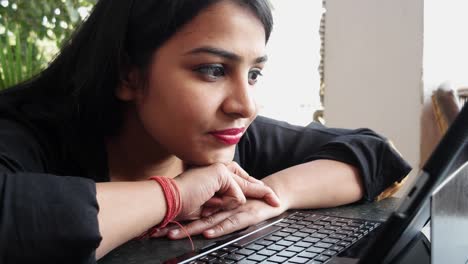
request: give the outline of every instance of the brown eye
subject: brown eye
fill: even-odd
[[[258,69],[253,69],[255,70],[251,70],[248,75],[249,83],[249,84],[254,85],[257,81],[259,76],[262,76],[262,74],[260,70]]]
[[[211,80],[215,80],[225,76],[225,70],[223,66],[218,64],[213,64],[215,65],[204,65],[194,70]]]

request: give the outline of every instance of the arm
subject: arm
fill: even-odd
[[[161,222],[166,213],[166,201],[161,187],[155,181],[95,183],[87,178],[54,175],[49,170],[55,166],[35,137],[24,127],[16,123],[0,119],[0,257],[0,263],[66,263],[72,259],[76,263],[93,263],[112,249],[140,235],[145,231]],[[217,164],[208,167],[193,169],[178,176],[176,181],[181,193],[182,209],[179,217],[193,217],[193,212],[201,211],[200,207],[216,193],[221,197],[219,206],[226,206],[229,210],[245,202],[246,196],[269,199],[274,195],[271,189],[256,180],[238,176],[225,165]]]
[[[278,208],[273,208],[260,201],[249,200],[247,204],[229,212],[222,212],[189,224],[186,228],[193,234],[203,233],[206,237],[217,237],[240,229],[278,215],[286,210],[296,208],[311,208],[336,206],[362,200],[373,201],[378,194],[391,184],[404,178],[410,170],[409,166],[391,146],[387,143],[386,139],[367,129],[352,130],[327,128],[319,124],[313,123],[306,127],[295,126],[282,122],[260,117],[250,128],[239,145],[235,158],[250,174],[260,178],[276,192],[280,199],[282,205]],[[185,236],[180,234],[176,235],[169,233],[170,238],[180,238]]]
[[[288,209],[298,209],[328,207],[332,207],[354,202],[360,200],[363,195],[363,190],[362,181],[358,171],[355,167],[344,163],[331,160],[315,160],[309,162],[291,167],[273,174],[263,179],[264,183],[272,188],[279,197],[283,206]]]
[[[408,174],[411,169],[407,162],[390,146],[385,138],[368,129],[358,129],[352,130],[326,127],[317,123],[312,123],[305,127],[292,125],[263,117],[259,117],[254,122],[239,145],[238,152],[236,156],[241,166],[245,168],[248,173],[258,178],[264,178],[297,165],[319,160],[334,160],[353,167],[357,170],[363,191],[362,200],[372,201],[386,188],[396,182],[400,181]],[[315,183],[316,174],[311,171],[306,175],[310,176],[308,183]]]

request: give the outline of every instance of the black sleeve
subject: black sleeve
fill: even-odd
[[[359,169],[365,189],[364,200],[371,201],[387,187],[393,183],[402,180],[409,172],[411,168],[389,144],[385,138],[368,129],[359,129],[353,130],[334,128],[328,128],[318,123],[313,122],[305,127],[294,125],[259,116],[249,127],[238,146],[235,159],[248,173],[256,177],[261,178],[286,168],[309,161],[320,159],[327,159],[339,161],[352,165]]]
[[[47,173],[48,162],[44,150],[33,135],[24,126],[12,121],[0,119],[0,246],[0,263],[95,263],[95,250],[99,245],[101,238],[99,231],[97,218],[98,208],[95,185],[92,180],[83,178],[51,175]]]

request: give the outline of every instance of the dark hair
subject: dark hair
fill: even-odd
[[[123,104],[115,97],[115,91],[121,81],[126,80],[128,67],[134,67],[139,71],[143,81],[147,78],[147,71],[152,54],[180,28],[204,9],[218,2],[227,0],[99,0],[90,15],[62,48],[60,53],[45,70],[32,80],[18,86],[10,92],[5,91],[5,95],[28,94],[31,100],[45,100],[55,105],[54,112],[58,109],[62,112],[71,113],[78,121],[96,134],[104,137],[112,135],[118,130],[122,122]],[[252,11],[264,25],[266,42],[272,30],[272,16],[268,0],[229,0],[236,2]]]

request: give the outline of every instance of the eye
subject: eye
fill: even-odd
[[[194,70],[199,73],[210,81],[214,81],[224,76],[225,76],[225,70],[222,64],[211,64],[209,65],[204,65],[199,67]]]
[[[254,69],[250,71],[249,71],[248,75],[249,83],[250,85],[254,85],[257,81],[259,76],[263,76],[260,69]]]

